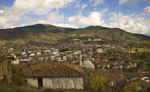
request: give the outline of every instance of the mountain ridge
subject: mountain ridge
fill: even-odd
[[[85,39],[90,37],[94,37],[106,40],[113,40],[124,41],[128,40],[139,41],[143,41],[150,40],[150,37],[145,35],[140,34],[136,34],[130,33],[124,30],[117,28],[110,28],[99,26],[89,26],[85,28],[80,28],[76,29],[72,28],[60,27],[52,25],[44,24],[34,24],[36,25],[31,25],[27,26],[14,28],[10,29],[0,29],[0,38],[1,44],[14,43],[24,44],[32,41],[37,42],[55,43],[59,43],[60,41],[69,39],[70,41],[73,39],[77,38],[81,39]]]

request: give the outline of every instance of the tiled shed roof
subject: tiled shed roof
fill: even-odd
[[[32,66],[25,70],[23,72],[26,77],[74,77],[81,76],[83,75],[83,71],[81,67],[79,66],[74,65],[67,63],[63,63],[57,62],[59,63],[54,63],[40,64]]]

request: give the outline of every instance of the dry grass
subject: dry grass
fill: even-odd
[[[11,86],[11,87],[5,84],[0,82],[0,92],[83,92],[80,90],[67,90],[69,91],[63,90],[55,90],[42,88],[38,88],[27,86]]]

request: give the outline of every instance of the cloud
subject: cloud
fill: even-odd
[[[89,25],[87,26],[92,25],[100,25],[104,23],[104,20],[101,19],[102,17],[101,13],[96,11],[94,11],[89,14],[91,15],[86,16],[80,15],[76,15],[72,17],[69,17],[68,20],[69,23],[77,25]]]
[[[93,0],[89,0],[90,4]]]
[[[64,17],[62,14],[59,14],[59,11],[55,11],[46,16],[46,20],[52,23],[57,23],[55,22],[63,21]]]
[[[147,6],[142,12],[143,15],[150,15],[150,6]]]
[[[61,14],[59,14],[59,11],[55,11],[51,12],[51,13],[46,15],[46,18],[40,19],[38,21],[34,21],[37,23],[48,24],[58,24],[56,23],[64,20],[64,16]]]
[[[106,8],[100,11],[102,12],[100,13],[104,14],[110,9]]]
[[[95,3],[91,5],[93,6],[96,6],[100,4],[103,4],[104,2],[104,0],[89,0],[90,3],[94,2]]]
[[[107,7],[106,9],[104,9],[98,12],[99,11],[94,11],[89,14],[90,15],[85,16],[81,15],[81,13],[78,14],[80,15],[76,15],[68,18],[68,22],[75,25],[87,25],[85,26],[94,25],[101,25],[105,22],[104,21],[102,18],[104,13],[108,11]]]
[[[70,24],[54,24],[54,25],[62,27],[73,28],[79,28],[77,26]]]
[[[119,0],[119,5],[126,4],[133,4],[139,2],[141,0]]]
[[[60,18],[61,19],[59,20],[63,20],[63,16],[61,15],[57,15],[57,12],[52,12],[52,14],[49,13],[52,11],[54,11],[54,9],[59,10],[61,8],[65,8],[72,2],[74,2],[74,0],[15,0],[12,6],[8,7],[3,6],[4,9],[2,10],[0,10],[0,18],[1,22],[0,23],[0,27],[1,29],[6,28],[7,28],[11,27],[17,23],[23,22],[28,22],[28,19],[27,21],[25,17],[24,19],[24,16],[28,16],[29,17],[31,15],[35,15],[39,17],[42,15],[43,16],[47,15],[47,19],[48,20],[50,20],[54,22],[55,20],[53,20],[56,19],[56,23],[58,20],[59,22],[58,18]],[[53,17],[54,19],[51,18],[49,17]],[[50,14],[48,15],[46,14]],[[57,19],[56,17],[57,17],[58,17]],[[40,19],[39,21],[41,21]],[[25,24],[27,23],[23,23]]]
[[[5,12],[2,10],[0,10],[0,14],[3,13]]]
[[[143,18],[138,16],[137,14],[137,16],[133,14],[129,15],[125,15],[125,14],[118,12],[120,13],[110,13],[109,22],[110,20],[109,24],[108,22],[106,23],[103,18],[104,18],[104,16],[108,10],[109,9],[104,9],[99,12],[97,11],[92,12],[88,15],[86,16],[80,15],[76,15],[68,18],[68,22],[71,24],[78,26],[88,26],[92,25],[103,26],[111,28],[119,28],[127,31],[132,33],[149,34],[150,32],[149,33],[150,28],[149,23],[150,25],[150,19]]]
[[[133,14],[129,15],[125,15],[122,13],[111,13],[110,21],[111,19],[112,23],[105,24],[105,26],[113,28],[120,28],[132,33],[148,34],[149,34],[150,26],[147,24],[150,24],[150,19],[141,18],[137,16],[136,16]]]
[[[119,5],[126,4],[135,4],[139,2],[150,2],[150,0],[119,0]]]
[[[83,9],[89,5],[83,4],[81,8],[83,10],[85,10]]]
[[[0,28],[7,28],[12,27],[14,23],[17,23],[21,20],[19,16],[21,16],[21,12],[20,14],[16,14],[16,11],[13,11],[10,9],[6,10],[4,12],[0,14],[0,22],[1,20],[0,24]]]
[[[67,7],[67,4],[71,2],[73,2],[73,0],[15,0],[15,1],[12,7],[16,10],[26,12],[26,13],[29,12],[33,12],[35,14],[39,15],[43,15],[48,13],[48,11],[51,11],[53,9],[57,9]]]
[[[94,2],[93,6],[96,6],[100,4],[103,4],[104,0],[95,0],[95,4]]]

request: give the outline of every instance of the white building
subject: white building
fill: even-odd
[[[12,60],[11,64],[19,64],[19,59],[14,59],[16,60]]]
[[[19,60],[20,63],[26,63],[30,61],[31,59],[31,57],[20,57]]]
[[[140,79],[148,83],[150,82],[149,77],[145,77],[147,76],[143,77]]]
[[[94,69],[95,69],[95,65],[89,60],[88,59],[84,61],[83,60],[82,67],[84,67]]]
[[[26,81],[27,79],[27,84],[31,86],[37,87],[41,87],[53,89],[83,89],[83,71],[81,67],[79,66],[74,65],[67,63],[62,63],[58,62],[60,63],[43,64],[40,64],[32,66],[29,68],[25,70],[24,69],[24,74],[27,76]]]
[[[98,48],[97,51],[99,53],[103,53],[103,49],[102,48]]]

